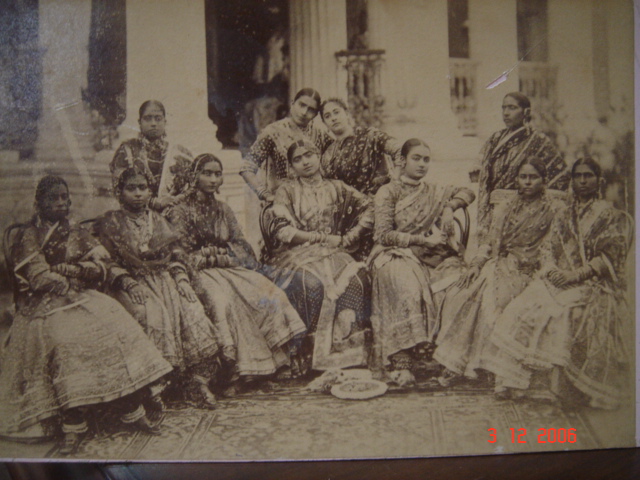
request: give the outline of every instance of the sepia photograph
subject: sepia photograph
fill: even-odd
[[[0,266],[0,458],[7,460],[64,461],[220,462],[414,458],[606,449],[636,447],[634,4],[632,0],[0,0],[0,229],[3,233]]]

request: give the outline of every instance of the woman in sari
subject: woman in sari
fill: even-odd
[[[321,118],[337,139],[323,151],[321,162],[324,178],[340,180],[359,191],[368,195],[375,195],[379,188],[390,181],[393,175],[394,165],[393,160],[400,153],[400,145],[394,138],[379,130],[371,127],[354,127],[347,107],[343,100],[336,98],[331,98],[322,103],[320,110]]]
[[[133,167],[146,173],[150,180],[150,187],[152,195],[149,205],[153,210],[161,212],[167,207],[175,203],[187,185],[191,162],[193,158],[191,153],[183,146],[168,142],[166,134],[166,112],[162,103],[156,100],[148,100],[141,105],[139,111],[139,119],[140,133],[137,138],[124,141],[116,151],[110,165],[114,189],[123,170]]]
[[[188,377],[185,387],[188,399],[205,408],[214,408],[215,398],[209,389],[209,385],[213,378],[217,361],[218,344],[223,347],[225,339],[231,344],[228,335],[222,335],[209,319],[192,289],[185,262],[185,255],[179,243],[179,236],[163,216],[147,208],[151,195],[149,178],[143,173],[132,167],[121,172],[115,191],[122,206],[120,210],[108,212],[95,223],[100,240],[115,261],[124,270],[114,288],[114,295],[138,322],[166,359],[173,367],[178,379]]]
[[[519,92],[512,92],[503,97],[502,114],[506,128],[493,134],[486,143],[481,152],[481,164],[479,168],[478,223],[478,233],[481,243],[488,233],[491,223],[491,217],[494,206],[509,198],[509,193],[518,189],[517,180],[519,166],[526,157],[535,156],[543,160],[547,176],[547,189],[566,190],[569,182],[566,164],[549,138],[542,133],[536,131],[530,126],[531,114],[531,104],[529,98]]]
[[[88,430],[84,417],[84,407],[111,402],[112,407],[120,412],[122,421],[148,431],[156,431],[162,418],[152,421],[147,417],[142,403],[146,389],[142,390],[172,370],[134,320],[118,302],[91,288],[114,279],[115,274],[109,264],[109,255],[88,232],[68,221],[70,201],[66,182],[61,177],[47,176],[39,181],[36,191],[37,215],[18,232],[11,245],[11,255],[17,286],[15,294],[16,314],[0,357],[0,435],[18,438],[44,437],[56,416],[61,419],[63,437],[60,453],[73,454]]]
[[[514,297],[524,290],[540,267],[540,247],[549,230],[553,217],[562,205],[546,195],[544,189],[546,177],[545,166],[542,160],[537,157],[529,157],[521,164],[518,174],[518,194],[516,198],[497,207],[486,243],[480,246],[478,254],[471,262],[468,270],[446,295],[441,312],[441,329],[438,335],[434,359],[447,368],[438,379],[441,386],[448,386],[461,377],[477,378],[476,369],[483,368],[483,354],[496,317]]]
[[[413,367],[414,360],[429,357],[437,327],[439,305],[445,288],[458,278],[464,267],[461,253],[453,238],[453,210],[469,205],[476,197],[468,188],[440,187],[423,181],[428,171],[431,158],[430,148],[420,139],[410,139],[401,148],[402,173],[399,179],[381,187],[375,197],[375,245],[369,259],[372,275],[372,322],[374,338],[373,369],[380,372],[386,367],[407,372]]]
[[[248,381],[280,371],[279,375],[286,378],[290,369],[290,364],[288,344],[293,337],[305,332],[305,326],[281,289],[255,270],[259,266],[252,249],[246,240],[230,207],[215,197],[223,181],[222,164],[218,158],[210,154],[201,154],[194,160],[191,191],[169,212],[169,218],[179,233],[182,244],[188,255],[191,267],[194,271],[194,287],[208,314],[216,322],[227,325],[235,351],[227,355],[235,364],[234,382],[226,393],[231,394],[247,385]]]
[[[496,375],[496,392],[500,397],[523,396],[582,403],[597,408],[614,409],[633,400],[633,358],[634,320],[626,304],[625,262],[633,237],[634,227],[630,216],[599,197],[602,172],[600,165],[589,157],[574,163],[571,174],[574,197],[570,205],[555,216],[544,252],[544,262],[539,279],[533,282],[505,310],[497,320],[490,340],[497,351],[494,361],[486,367]]]
[[[240,174],[260,200],[271,203],[275,192],[284,179],[293,177],[287,158],[287,150],[292,143],[299,140],[307,140],[314,144],[322,152],[332,140],[329,134],[313,125],[313,120],[316,116],[321,103],[321,97],[315,89],[305,88],[297,92],[291,105],[289,116],[269,125],[262,131],[246,156]],[[256,174],[261,168],[264,172],[265,180],[261,181]]]
[[[373,211],[367,196],[337,180],[325,180],[320,173],[320,154],[314,144],[299,140],[289,147],[287,155],[291,168],[298,178],[283,183],[276,193],[273,209],[275,220],[274,235],[282,244],[271,260],[270,277],[284,289],[307,326],[307,336],[299,353],[294,374],[305,374],[310,366],[314,371],[365,365],[368,355],[366,342],[370,332],[368,311],[370,286],[364,264],[355,261],[346,250],[357,244],[363,232],[371,228]]]

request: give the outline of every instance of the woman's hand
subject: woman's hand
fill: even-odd
[[[260,199],[263,205],[270,205],[274,203],[274,194],[268,191],[265,191],[267,192],[263,192],[260,196]]]
[[[558,288],[566,288],[569,284],[575,283],[579,281],[579,275],[574,272],[564,270],[552,269],[547,275],[547,276],[553,285]]]
[[[480,273],[481,269],[479,266],[471,266],[466,273],[461,276],[459,280],[454,285],[462,289],[466,288],[474,282],[478,277]]]
[[[52,280],[50,290],[54,294],[60,296],[64,296],[68,291],[70,287],[69,282],[66,277],[62,276],[63,275],[56,274],[56,278]]]
[[[134,303],[141,305],[145,305],[145,294],[143,289],[138,283],[134,283],[126,290],[128,295]]]
[[[172,206],[177,202],[177,198],[169,196],[164,196],[153,199],[152,205],[154,210],[161,211],[170,206]]]
[[[76,278],[80,276],[81,268],[76,265],[65,263],[61,263],[51,267],[51,271],[63,276]]]
[[[186,298],[190,303],[194,303],[197,301],[197,297],[193,289],[187,279],[181,279],[177,284],[177,289],[180,295]]]
[[[447,236],[444,231],[438,229],[434,227],[432,234],[424,238],[422,245],[429,247],[434,247],[443,244],[445,244],[447,240]]]
[[[451,207],[448,206],[443,209],[442,213],[441,218],[442,231],[448,236],[452,236],[455,234],[454,219],[454,213]]]
[[[340,246],[342,242],[342,237],[338,235],[328,235],[326,241],[324,242],[327,246],[336,248]]]

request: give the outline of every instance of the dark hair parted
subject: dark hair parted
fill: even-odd
[[[524,94],[520,92],[515,91],[506,94],[505,97],[510,97],[516,100],[516,101],[521,108],[531,108],[531,103],[529,98]]]
[[[115,187],[116,193],[118,195],[122,192],[128,180],[134,177],[139,176],[144,177],[148,185],[152,183],[148,173],[138,168],[134,167],[128,167],[121,172],[117,179]]]
[[[546,166],[544,162],[541,158],[533,156],[529,156],[523,160],[518,168],[518,172],[526,165],[532,166],[538,173],[545,182],[547,178]]]
[[[191,169],[193,175],[198,175],[202,170],[206,164],[212,162],[216,162],[220,167],[223,171],[223,165],[220,159],[214,155],[210,153],[204,153],[199,155],[194,159]]]
[[[308,141],[304,140],[297,140],[296,142],[292,143],[289,147],[287,151],[287,159],[290,165],[292,163],[295,153],[298,148],[305,148],[310,151],[319,155],[319,151],[317,147],[312,143]]]
[[[35,200],[37,206],[41,206],[45,198],[47,193],[54,187],[60,185],[64,185],[68,192],[68,185],[66,181],[61,177],[56,175],[46,175],[40,179],[36,187]]]
[[[572,177],[573,177],[578,166],[583,165],[589,167],[592,171],[598,178],[602,178],[602,168],[600,164],[590,156],[586,156],[580,158],[574,162],[571,169],[571,173]]]
[[[423,146],[427,148],[430,148],[428,144],[424,141],[420,139],[416,138],[412,138],[404,142],[401,149],[400,153],[402,157],[406,159],[407,156],[411,150],[415,147],[419,146]]]
[[[144,102],[143,102],[139,109],[139,121],[143,116],[148,107],[152,106],[156,106],[162,111],[162,115],[166,117],[166,113],[164,105],[159,101],[157,100],[148,100]]]
[[[294,97],[293,102],[297,101],[300,97],[307,96],[313,99],[317,102],[318,108],[322,103],[320,95],[318,91],[312,88],[305,87],[298,91]]]
[[[321,103],[320,107],[319,112],[322,119],[323,115],[326,106],[330,103],[334,103],[341,107],[344,111],[348,113],[350,111],[349,110],[345,101],[340,98],[335,97],[331,97]],[[324,122],[324,117],[323,120]]]

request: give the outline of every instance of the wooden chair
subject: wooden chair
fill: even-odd
[[[259,223],[264,245],[263,244],[262,261],[264,261],[272,256],[275,251],[280,245],[280,243],[275,236],[275,222],[271,210],[272,204],[266,204],[262,209],[259,218]],[[470,216],[467,207],[462,207],[460,215],[457,211],[454,218],[458,231],[459,241],[466,251],[468,246],[470,231]]]
[[[10,287],[14,295],[14,301],[18,293],[17,288],[18,285],[15,277],[14,270],[15,266],[14,259],[14,253],[15,243],[22,231],[27,225],[23,223],[13,223],[5,229],[3,237],[3,251],[5,262],[7,269],[7,275]]]

